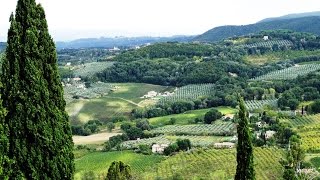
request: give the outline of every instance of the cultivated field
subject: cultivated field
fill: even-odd
[[[165,158],[159,155],[144,155],[135,153],[131,151],[120,151],[122,152],[116,151],[118,152],[95,152],[89,153],[82,157],[75,160],[75,168],[76,166],[75,179],[80,180],[84,173],[91,171],[98,175],[102,175],[99,177],[105,177],[109,166],[110,166],[113,161],[121,161],[130,166],[132,170],[133,176],[137,176],[146,171],[150,169]]]
[[[320,64],[306,64],[304,65],[298,65],[284,69],[275,71],[273,71],[264,75],[252,79],[250,79],[255,81],[266,80],[281,80],[294,79],[300,75],[305,75],[311,72],[313,72],[319,70],[320,70]]]
[[[77,77],[91,77],[97,73],[102,71],[107,68],[113,65],[115,63],[111,62],[94,62],[90,63],[86,63],[82,65],[78,65],[74,67],[74,75]]]
[[[316,114],[316,115],[298,116],[297,116],[291,119],[287,118],[283,118],[279,120],[283,122],[287,122],[289,123],[293,126],[295,127],[304,126],[312,125],[316,124],[320,124],[320,114]]]
[[[180,177],[180,179],[217,179],[222,180],[233,179],[236,169],[236,153],[235,149],[225,149],[223,150],[195,150],[191,152],[186,152],[180,153],[167,159],[163,161],[155,168],[151,172],[147,172],[144,174],[142,179],[155,179],[159,178],[164,179],[171,179],[174,177]],[[282,167],[279,161],[283,156],[283,151],[279,149],[273,148],[254,148],[254,158],[256,174],[256,178],[259,180],[274,180],[282,178]]]
[[[235,132],[235,125],[231,122],[217,122],[213,124],[206,124],[186,125],[168,125],[163,127],[155,128],[157,129],[153,129],[149,132],[156,134],[160,134],[181,135],[218,135],[216,136],[225,135],[233,135]]]
[[[149,121],[151,125],[160,126],[167,124],[170,120],[172,118],[176,119],[175,125],[176,124],[183,125],[190,124],[190,122],[192,122],[197,118],[203,119],[204,115],[211,109],[201,109],[197,110],[194,110],[188,111],[182,114],[177,114],[160,117],[150,118]],[[218,107],[214,109],[220,110],[219,111],[223,114],[233,114],[237,112],[237,110],[230,107]]]
[[[317,125],[311,125],[298,130],[298,133],[302,140],[302,147],[308,152],[319,152],[320,150],[320,140],[319,136],[320,132],[320,126],[319,124]]]
[[[256,47],[267,47],[271,48],[275,45],[278,45],[280,47],[286,46],[288,47],[293,46],[293,43],[291,41],[287,40],[267,40],[269,41],[265,41],[249,44],[243,45],[241,46],[249,48]]]
[[[268,62],[274,62],[284,60],[288,60],[297,58],[301,57],[312,56],[319,56],[320,54],[320,50],[316,50],[312,51],[306,50],[289,50],[285,51],[278,51],[268,52],[262,55],[248,55],[244,57],[245,61],[255,64],[261,65]]]
[[[203,97],[212,95],[214,88],[214,84],[191,84],[193,85],[189,85],[178,88],[177,89],[174,93],[174,95],[161,98],[159,103],[170,102],[174,102],[182,100],[194,100],[200,97]]]
[[[279,100],[275,99],[272,99],[268,100],[255,100],[245,101],[246,108],[250,111],[257,109],[260,109],[267,105],[271,106],[272,107],[277,107],[277,101]]]

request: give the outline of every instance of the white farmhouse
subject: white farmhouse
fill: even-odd
[[[148,94],[143,96],[142,98],[152,98],[157,96],[159,94],[157,92],[153,91],[149,91]]]
[[[165,148],[169,146],[168,144],[156,144],[152,145],[152,151],[153,153],[157,153],[162,154],[163,153]]]
[[[269,38],[268,36],[264,36],[263,39],[264,40],[266,41],[270,39]]]
[[[270,131],[266,131],[265,136],[266,139],[270,139],[271,138],[276,134],[276,131],[274,131],[268,130]]]
[[[74,80],[72,81],[81,81],[81,78],[77,77],[72,79]]]
[[[71,66],[71,62],[67,62],[69,63],[66,63],[66,66]]]
[[[224,142],[220,143],[214,143],[214,148],[222,149],[225,148],[229,148],[230,149],[235,147],[235,143],[227,142]]]

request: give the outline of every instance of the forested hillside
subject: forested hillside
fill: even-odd
[[[288,19],[269,21],[265,22],[261,22],[254,24],[238,26],[222,26],[214,28],[208,31],[203,34],[198,36],[193,39],[194,41],[207,42],[213,42],[228,38],[230,37],[246,35],[253,33],[257,33],[263,30],[267,30],[286,29],[301,32],[307,32],[316,34],[320,35],[320,17],[301,17],[303,18]]]

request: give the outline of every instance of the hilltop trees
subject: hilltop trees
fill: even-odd
[[[68,116],[64,109],[66,104],[63,98],[63,91],[57,70],[57,60],[56,56],[55,45],[48,32],[48,28],[43,8],[36,4],[35,0],[19,0],[17,6],[15,15],[11,15],[10,19],[11,25],[8,32],[6,56],[2,66],[1,80],[4,84],[0,91],[3,95],[3,105],[6,109],[8,113],[4,119],[4,123],[8,128],[8,139],[9,145],[8,152],[8,156],[13,162],[10,168],[15,170],[10,179],[72,179],[74,171],[73,154],[73,145],[70,127],[68,121]]]
[[[235,180],[251,180],[255,179],[255,174],[253,160],[253,149],[251,135],[249,128],[248,119],[248,112],[245,107],[245,105],[243,99],[239,97],[239,123],[237,129],[238,136],[237,155],[237,167],[236,171]]]

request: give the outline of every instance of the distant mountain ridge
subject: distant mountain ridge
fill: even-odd
[[[258,23],[262,22],[266,22],[278,20],[291,19],[298,18],[307,17],[316,16],[320,16],[320,11],[316,11],[316,12],[298,13],[290,14],[278,17],[267,18],[260,21]]]
[[[313,16],[309,17],[305,17],[289,19],[278,19],[270,21],[265,19],[263,22],[259,22],[255,24],[236,26],[228,25],[230,26],[224,26],[216,27],[206,32],[205,33],[194,38],[193,41],[210,42],[219,41],[230,37],[239,36],[245,35],[253,33],[257,33],[263,30],[267,30],[286,29],[295,31],[300,32],[307,32],[316,34],[320,36],[320,16]]]
[[[0,42],[0,53],[5,51],[6,45],[6,43],[4,42]]]
[[[187,42],[192,40],[195,36],[184,36],[180,35],[182,36],[162,37],[122,37],[108,38],[104,37],[100,38],[94,38],[78,39],[73,41],[67,42],[56,42],[56,45],[58,49],[67,48],[109,48],[125,46],[136,46],[143,45],[148,43],[165,42],[171,41],[182,42]]]

